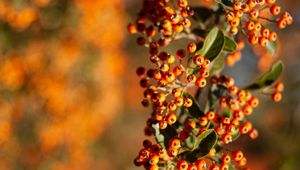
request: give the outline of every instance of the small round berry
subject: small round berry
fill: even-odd
[[[256,97],[252,97],[248,102],[253,108],[255,108],[259,105],[259,101]]]
[[[234,10],[240,10],[242,6],[242,3],[237,1],[238,2],[234,2],[232,5],[232,6]]]
[[[138,37],[136,41],[137,44],[141,46],[145,45],[146,41],[147,40],[143,37]]]
[[[271,42],[273,42],[277,40],[277,33],[272,31],[271,31],[268,38]]]
[[[169,71],[169,65],[165,63],[164,63],[160,66],[160,70],[163,72],[165,72]]]
[[[220,167],[216,164],[212,164],[209,169],[210,170],[220,170]]]
[[[275,4],[271,6],[270,9],[271,14],[275,16],[280,14],[281,10],[280,6],[279,6]]]
[[[196,77],[194,74],[191,74],[187,76],[187,82],[192,84],[195,83],[197,78]]]
[[[177,65],[179,66],[174,67],[173,72],[176,77],[177,75],[177,77],[182,75],[184,71],[185,71],[183,66],[181,65]]]
[[[196,163],[198,170],[206,170],[207,168],[207,164],[205,160],[201,159],[200,159],[196,161]]]
[[[128,23],[127,29],[130,34],[135,34],[137,32],[137,28],[135,24],[130,23],[129,25]]]
[[[287,26],[286,20],[282,19],[281,19],[277,21],[277,27],[281,29],[282,29],[286,28],[286,24]]]
[[[198,79],[197,77],[196,84],[197,86],[201,88],[205,87],[207,83],[205,78],[199,77]]]
[[[176,138],[171,138],[169,142],[169,147],[172,148],[179,149],[181,147],[181,143],[180,139]]]
[[[241,134],[247,134],[252,128],[252,124],[251,123],[247,121],[248,122],[246,122],[240,126],[239,130]]]
[[[185,160],[179,160],[177,163],[177,169],[180,170],[187,170],[188,168],[188,162]]]
[[[191,164],[188,166],[188,170],[198,170],[197,166],[195,164]]]
[[[215,113],[212,111],[208,111],[206,114],[206,118],[209,120],[213,120],[215,117]]]
[[[203,56],[199,55],[195,55],[193,58],[193,62],[198,66],[201,66],[204,62],[205,60]]]
[[[154,153],[151,157],[150,155],[149,162],[150,165],[154,165],[158,164],[159,160],[159,156],[155,154]]]
[[[253,31],[256,32],[260,32],[262,27],[262,26],[258,21],[257,23],[256,21],[255,26]]]
[[[182,97],[176,97],[174,100],[175,104],[179,107],[182,106],[184,101]]]
[[[249,35],[248,40],[250,44],[254,45],[258,43],[258,37],[256,35],[252,34],[253,35]]]
[[[183,105],[186,107],[191,107],[193,103],[192,99],[190,98],[185,98],[183,102]]]
[[[222,158],[222,162],[226,164],[230,163],[231,159],[230,155],[228,154],[223,154]]]
[[[240,19],[236,17],[237,18],[235,18],[230,21],[229,22],[232,27],[236,27],[239,26],[240,22]]]
[[[221,164],[220,166],[220,170],[229,170],[229,165],[227,164]]]
[[[169,102],[168,107],[169,110],[174,111],[177,109],[177,105],[172,101],[173,102]]]
[[[267,28],[262,28],[261,31],[261,35],[266,38],[268,38],[270,33],[270,30]]]
[[[231,33],[229,34],[236,35],[238,32],[238,28],[236,27],[231,27],[229,31]]]
[[[275,90],[278,92],[282,92],[284,89],[284,84],[281,82],[279,82],[275,84]]]
[[[258,136],[258,131],[255,129],[253,129],[248,132],[250,138],[252,139],[256,139]]]
[[[159,170],[159,166],[157,165],[152,165],[147,169],[152,170]]]
[[[235,16],[233,12],[230,12],[226,13],[226,18],[228,21],[232,21],[235,17]]]
[[[170,83],[174,81],[176,78],[175,74],[172,72],[167,72],[165,75],[165,80]]]
[[[246,165],[247,163],[247,159],[244,157],[236,163],[240,166],[241,166],[241,167]]]
[[[248,5],[250,9],[254,8],[257,4],[255,0],[248,0],[247,2],[247,6]]]
[[[178,49],[180,50],[177,50],[176,55],[179,59],[183,59],[186,55],[186,51],[182,49]]]
[[[266,0],[266,3],[271,4],[273,4],[277,1],[275,0]]]
[[[166,120],[169,125],[172,125],[176,122],[177,118],[176,119],[176,114],[172,113],[170,113],[166,116]]]
[[[196,43],[192,42],[190,42],[187,47],[187,51],[190,53],[194,53],[195,52],[197,48]]]
[[[264,37],[260,37],[259,39],[259,43],[262,47],[266,47],[268,43],[268,39],[267,39]]]
[[[231,141],[232,143],[232,136],[228,133],[224,133],[226,134],[223,134],[221,138],[222,138],[222,141],[226,144],[230,143]]]
[[[265,4],[265,0],[256,0],[256,3],[261,6],[264,6]]]
[[[255,23],[252,21],[247,21],[245,25],[245,26],[248,31],[252,31],[254,28],[255,27]]]
[[[280,102],[282,99],[282,94],[280,92],[276,92],[272,94],[272,100],[275,102]]]
[[[208,119],[207,118],[203,116],[204,117],[201,117],[198,121],[198,122],[200,126],[206,126],[208,123]]]
[[[249,15],[248,15],[250,19],[257,19],[259,15],[259,11],[256,9],[252,9],[251,11],[250,9]]]
[[[136,74],[140,77],[144,77],[146,74],[146,69],[143,67],[138,67],[136,70]]]
[[[179,133],[180,139],[183,140],[187,139],[189,137],[189,133],[187,131],[183,130],[182,129]]]
[[[174,88],[172,91],[172,95],[175,97],[177,97],[181,96],[182,92],[179,88]]]
[[[235,161],[239,161],[242,160],[243,156],[244,158],[243,152],[239,150],[236,150],[232,152],[232,156]]]

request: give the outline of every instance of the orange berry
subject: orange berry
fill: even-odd
[[[137,32],[137,28],[135,24],[130,23],[129,25],[128,23],[127,29],[130,34],[135,34]]]
[[[233,9],[236,10],[240,10],[242,6],[242,3],[240,2],[234,2],[232,5]]]
[[[195,52],[197,48],[196,43],[192,42],[190,42],[187,47],[187,51],[190,53],[194,53]]]
[[[271,4],[273,4],[277,1],[275,0],[266,0],[266,3]]]
[[[265,4],[265,0],[256,0],[256,3],[261,6],[264,6]]]
[[[275,4],[271,6],[270,9],[271,14],[275,16],[280,14],[281,10],[280,6],[279,6]]]
[[[248,15],[250,19],[257,19],[259,15],[259,11],[256,9],[252,9],[251,11],[250,9],[249,15]]]
[[[222,141],[226,144],[230,143],[231,141],[232,143],[232,136],[228,133],[224,133],[226,134],[223,134],[221,138],[222,138]]]
[[[170,148],[179,149],[181,147],[181,143],[180,139],[176,138],[172,138],[171,140],[170,138],[169,145]]]
[[[282,94],[280,92],[276,92],[272,94],[272,100],[275,102],[280,102],[282,99]]]
[[[254,45],[258,43],[258,37],[253,34],[251,36],[250,34],[248,38],[249,44],[250,42],[253,46]]]
[[[196,163],[198,170],[206,170],[207,168],[207,164],[205,160],[201,159],[200,159],[196,161]]]
[[[159,156],[155,154],[151,156],[150,156],[149,160],[149,164],[152,165],[154,165],[158,164],[159,160]]]
[[[247,2],[247,6],[248,5],[250,9],[254,8],[257,4],[255,0],[248,0]]]
[[[258,136],[258,131],[255,129],[253,129],[248,132],[250,138],[252,139],[256,139]]]
[[[191,83],[195,83],[197,78],[196,77],[194,74],[191,74],[187,76],[187,82],[193,84]]]
[[[275,84],[275,90],[278,92],[282,92],[284,89],[284,84],[281,82],[279,82]]]
[[[246,165],[247,163],[247,159],[244,157],[236,163],[240,166],[241,166],[241,167]]]
[[[215,113],[212,111],[208,111],[206,114],[206,118],[209,120],[213,120],[215,117]]]
[[[231,33],[229,34],[236,35],[238,32],[238,28],[236,27],[231,27],[229,31]]]
[[[197,86],[201,88],[205,87],[207,82],[206,83],[206,79],[201,77],[199,77],[198,79],[197,77],[196,84]]]
[[[270,30],[267,28],[262,28],[261,31],[261,35],[266,38],[268,38],[270,33]]]
[[[222,158],[222,162],[226,164],[230,163],[231,159],[230,155],[228,154],[223,154]]]
[[[257,98],[253,97],[247,102],[253,107],[256,108],[259,104],[259,100]]]
[[[201,117],[198,121],[199,125],[202,126],[206,126],[208,123],[208,119],[205,117]]]
[[[252,128],[252,124],[251,123],[247,121],[248,122],[243,123],[240,127],[239,130],[241,134],[247,134]]]
[[[241,50],[245,48],[245,42],[242,40],[238,40],[237,43],[238,50]]]
[[[198,170],[197,166],[195,164],[191,164],[188,166],[188,170]]]
[[[176,97],[174,101],[175,103],[178,107],[182,106],[184,101],[183,98],[179,97]]]
[[[282,19],[281,19],[277,21],[277,27],[281,29],[282,29],[286,28],[286,24],[287,26],[286,20]]]
[[[243,152],[239,150],[236,150],[232,152],[232,156],[235,161],[239,161],[242,160],[243,156],[244,158]]]
[[[226,18],[228,21],[232,21],[235,17],[235,14],[233,12],[230,12],[226,13]]]
[[[260,32],[262,27],[260,23],[258,22],[256,22],[254,28],[254,32]]]
[[[239,26],[240,22],[240,19],[236,17],[230,21],[229,22],[232,27],[236,27]]]
[[[174,75],[177,76],[177,77],[182,75],[184,71],[185,71],[183,66],[181,65],[177,65],[179,66],[175,66],[173,70]]]
[[[183,104],[185,107],[191,107],[193,103],[192,99],[188,98],[185,98]]]
[[[254,29],[255,25],[256,24],[252,21],[247,21],[245,26],[248,31],[252,31]]]
[[[244,12],[240,10],[236,10],[235,9],[234,14],[236,18],[241,18],[243,16]]]
[[[177,169],[180,170],[187,170],[188,168],[188,162],[185,160],[179,160],[177,163]]]
[[[173,148],[169,148],[168,151],[168,155],[173,158],[177,156],[178,154],[178,149]]]
[[[268,43],[268,39],[267,39],[264,37],[260,37],[259,40],[259,44],[264,47],[266,47]]]
[[[273,42],[277,40],[277,33],[272,31],[271,31],[268,38],[271,42]]]
[[[250,105],[246,105],[243,107],[243,111],[246,116],[248,116],[252,114],[253,110],[252,106]]]
[[[229,165],[227,164],[221,164],[220,166],[220,170],[229,170]]]
[[[242,8],[242,12],[246,13],[247,12],[248,12],[250,8],[248,4],[244,4],[240,7]]]
[[[181,96],[182,92],[179,88],[174,88],[172,91],[172,95],[175,97],[177,97]]]
[[[175,123],[177,119],[176,116],[177,115],[173,113],[169,113],[166,117],[166,120],[169,125],[171,125]]]
[[[186,122],[185,120],[184,126],[185,130],[190,131],[194,130],[196,127],[196,123],[195,122],[191,120],[187,120]]]
[[[220,167],[216,164],[212,164],[209,169],[210,170],[220,170]]]
[[[235,60],[232,55],[229,55],[226,59],[226,64],[231,67],[232,66],[235,64]]]
[[[203,56],[199,55],[195,55],[193,58],[193,62],[198,66],[201,66],[204,62],[205,60]]]
[[[149,169],[150,170],[159,170],[159,166],[157,165],[151,165]]]

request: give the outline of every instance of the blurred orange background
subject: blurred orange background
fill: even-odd
[[[0,170],[64,170],[68,169],[79,170],[130,170],[137,169],[133,164],[133,160],[141,146],[141,142],[145,138],[142,132],[150,112],[139,104],[142,97],[142,89],[138,87],[139,81],[135,74],[135,68],[141,65],[148,66],[147,50],[136,46],[134,36],[129,36],[126,30],[127,23],[135,19],[135,15],[141,4],[139,0],[0,0]],[[260,137],[255,141],[250,141],[247,137],[239,139],[232,147],[242,146],[249,156],[249,166],[256,170],[295,170],[299,167],[300,153],[300,73],[300,42],[300,1],[296,0],[278,2],[294,16],[295,23],[290,28],[279,32],[280,41],[278,55],[274,58],[265,54],[263,50],[248,48],[243,52],[243,58],[235,67],[226,69],[225,72],[235,77],[240,85],[247,84],[261,72],[268,69],[273,60],[280,58],[285,62],[285,71],[282,80],[286,85],[283,102],[275,105],[267,96],[259,96],[263,102],[252,118],[254,124],[260,132]],[[203,3],[208,7],[212,2],[199,0],[191,2],[196,4]],[[260,56],[254,58],[254,53]]]

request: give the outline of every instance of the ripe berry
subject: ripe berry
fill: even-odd
[[[242,159],[244,156],[242,152],[243,151],[237,150],[236,150],[232,152],[232,156],[235,161],[239,161],[242,160]]]
[[[177,169],[180,170],[187,170],[188,168],[188,162],[185,160],[179,160],[177,163]]]
[[[259,39],[259,43],[262,47],[266,47],[268,43],[268,39],[267,39],[264,37],[260,37]]]
[[[207,163],[204,161],[206,160],[200,159],[196,161],[196,165],[198,169],[199,170],[206,170],[207,168]]]
[[[281,19],[277,21],[277,27],[281,29],[284,29],[286,26],[287,25],[286,20],[282,19]]]
[[[256,9],[252,9],[251,11],[250,9],[249,15],[248,15],[250,19],[257,19],[259,15],[259,11]]]
[[[229,163],[230,163],[231,159],[230,155],[228,154],[223,154],[222,158],[222,162],[226,164]]]
[[[177,156],[178,152],[178,149],[173,148],[169,148],[168,151],[168,155],[173,158]]]
[[[279,6],[275,4],[271,6],[270,11],[272,15],[279,15],[281,11],[281,10],[280,6]]]
[[[196,43],[192,42],[190,42],[187,47],[187,51],[190,53],[194,53],[195,52],[197,48]]]
[[[169,145],[170,148],[178,149],[182,146],[181,145],[180,139],[176,138],[172,138],[171,140],[170,138]]]
[[[205,117],[201,117],[198,121],[199,125],[202,126],[206,126],[208,122],[208,119]]]
[[[277,33],[272,31],[271,31],[269,35],[268,39],[273,42],[277,40]]]
[[[205,87],[206,85],[206,79],[201,77],[199,77],[198,79],[197,77],[196,84],[197,86],[201,88]]]
[[[171,125],[175,123],[177,119],[176,116],[177,115],[173,113],[169,113],[166,117],[166,120],[169,125]]]
[[[183,102],[183,98],[179,97],[176,97],[174,101],[175,103],[178,107],[182,106],[184,101]]]
[[[255,25],[256,24],[252,21],[247,21],[245,26],[248,31],[252,31],[254,29]]]
[[[244,157],[236,163],[240,166],[241,166],[241,167],[246,165],[247,163],[247,159]]]
[[[132,23],[128,24],[127,29],[130,34],[135,34],[137,32],[137,28],[135,24],[130,24]]]
[[[150,165],[154,165],[158,164],[159,160],[159,156],[155,154],[153,155],[149,158],[149,163]]]
[[[258,37],[256,35],[252,34],[253,35],[249,35],[248,39],[249,43],[252,43],[250,44],[254,45],[258,43]]]
[[[284,89],[284,84],[281,82],[279,82],[275,84],[275,90],[278,92],[282,92]]]
[[[183,102],[183,105],[186,107],[191,107],[193,103],[192,99],[188,98],[185,98]]]
[[[178,51],[177,49],[176,55],[179,59],[183,59],[186,55],[186,54],[185,50],[181,49],[179,49]]]
[[[274,92],[272,95],[272,99],[274,102],[278,102],[281,101],[282,97],[282,94],[279,92]]]
[[[212,111],[208,111],[206,114],[206,118],[209,120],[213,120],[215,117],[215,113]]]
[[[253,129],[248,132],[250,138],[252,139],[256,139],[258,136],[258,131],[255,129]]]
[[[198,66],[200,66],[204,63],[204,59],[205,60],[203,56],[199,55],[195,55],[193,58],[193,62]]]

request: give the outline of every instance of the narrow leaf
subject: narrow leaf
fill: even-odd
[[[236,50],[237,49],[237,45],[235,41],[230,38],[226,36],[225,37],[225,41],[224,50],[228,52],[232,52]]]
[[[279,60],[279,61],[275,63],[269,71],[265,73],[252,84],[248,86],[247,86],[243,89],[251,90],[255,90],[263,88],[269,86],[275,82],[279,77],[281,74],[283,70],[283,64],[281,60]]]
[[[268,42],[267,46],[266,47],[266,48],[271,55],[274,56],[276,52],[277,45],[276,42]]]

